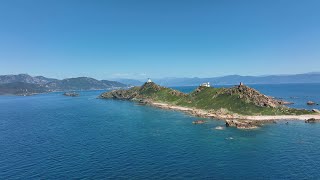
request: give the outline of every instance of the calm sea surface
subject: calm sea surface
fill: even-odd
[[[199,119],[180,112],[158,109],[146,106],[141,106],[131,102],[95,99],[102,91],[81,92],[81,97],[66,97],[58,93],[45,94],[27,97],[5,96],[0,96],[0,179],[121,179],[223,179],[320,179],[320,123],[312,124],[307,124],[301,121],[290,121],[287,126],[284,120],[276,124],[267,125],[259,129],[250,131],[231,128],[216,131],[215,126],[224,126],[224,121],[212,120],[203,125],[193,125],[192,121]],[[254,85],[251,86],[268,95],[295,102],[293,107],[302,108],[320,108],[319,106],[309,107],[305,105],[308,99],[320,103],[320,84],[294,84],[292,85]],[[179,91],[190,92],[195,87],[179,87]]]

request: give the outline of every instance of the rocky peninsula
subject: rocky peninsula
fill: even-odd
[[[229,123],[233,126],[245,127],[249,124],[247,129],[249,129],[256,126],[259,122],[264,123],[268,121],[273,122],[276,120],[297,120],[320,119],[320,113],[303,109],[296,109],[285,106],[288,102],[276,99],[263,94],[254,89],[242,84],[229,88],[219,88],[200,86],[192,92],[188,94],[169,88],[160,86],[152,82],[147,82],[140,87],[135,87],[125,90],[115,90],[110,92],[106,92],[100,95],[100,98],[125,100],[134,101],[143,104],[154,106],[160,108],[182,111],[198,117],[212,118],[224,120],[237,120],[236,122],[241,121],[241,123]]]

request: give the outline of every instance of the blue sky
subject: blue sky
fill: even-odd
[[[264,1],[250,0],[160,0],[156,1],[144,0],[85,0],[10,0],[0,2],[0,74],[10,74],[25,73],[60,78],[83,76],[88,76],[100,79],[127,78],[141,79],[148,77],[210,77],[234,74],[248,75],[287,74],[320,71],[320,0],[268,0]]]

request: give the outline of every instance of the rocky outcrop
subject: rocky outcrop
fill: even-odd
[[[241,129],[254,129],[259,127],[250,123],[252,122],[250,121],[246,121],[230,120],[226,120],[226,127],[235,127]]]
[[[288,105],[295,104],[293,102],[283,101],[279,101],[277,102],[281,105]]]
[[[320,119],[311,118],[306,120],[305,119],[305,123],[311,123],[320,122]]]
[[[133,88],[126,90],[122,89],[118,90],[115,90],[101,94],[100,97],[101,98],[105,98],[109,99],[108,98],[114,99],[131,100],[135,98],[139,98],[137,97],[139,94],[139,88],[137,87],[133,87]]]
[[[312,112],[319,113],[320,113],[320,110],[316,109],[312,109]]]
[[[319,105],[317,104],[316,103],[312,101],[308,101],[307,104],[308,105]]]
[[[143,84],[139,90],[140,92],[153,91],[159,91],[165,88],[163,87],[158,85],[153,82],[148,82],[144,84]]]
[[[238,95],[240,99],[242,99],[247,102],[251,102],[256,105],[262,107],[278,107],[282,105],[286,104],[288,103],[280,100],[276,100],[271,97],[265,95],[254,89],[244,85],[239,85],[232,88],[226,89],[224,93],[230,95]]]
[[[145,99],[139,99],[138,102],[139,104],[144,105],[149,104],[151,102],[149,100]]]
[[[172,90],[170,93],[171,95],[178,96],[185,96],[185,94],[181,92],[176,90]]]
[[[226,127],[235,127],[239,129],[253,129],[257,128],[262,125],[266,123],[275,123],[275,121],[273,120],[226,120]]]

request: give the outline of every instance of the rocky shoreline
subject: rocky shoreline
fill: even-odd
[[[306,115],[277,115],[269,116],[271,115],[265,116],[250,116],[235,114],[225,114],[218,111],[214,112],[210,112],[199,109],[183,107],[168,104],[164,103],[153,102],[149,102],[146,104],[156,107],[164,109],[168,109],[180,111],[199,117],[208,118],[213,118],[223,120],[228,120],[232,119],[239,120],[257,120],[262,121],[271,120],[269,121],[278,120],[302,120],[304,121],[312,118],[316,119],[320,119],[320,113],[316,114]]]
[[[250,116],[235,114],[226,114],[222,112],[217,111],[215,112],[210,112],[199,109],[184,107],[172,105],[164,103],[152,102],[148,101],[150,102],[145,102],[144,104],[163,109],[165,109],[184,112],[193,116],[205,118],[210,118],[215,119],[222,120],[226,121],[226,126],[229,127],[235,127],[239,129],[253,129],[257,128],[262,125],[268,123],[276,123],[276,121],[281,120],[287,120],[285,121],[294,120],[299,120],[307,122],[311,121],[312,122],[320,122],[320,113],[316,114],[308,115],[285,115],[263,116]],[[197,124],[199,123],[194,123]]]

